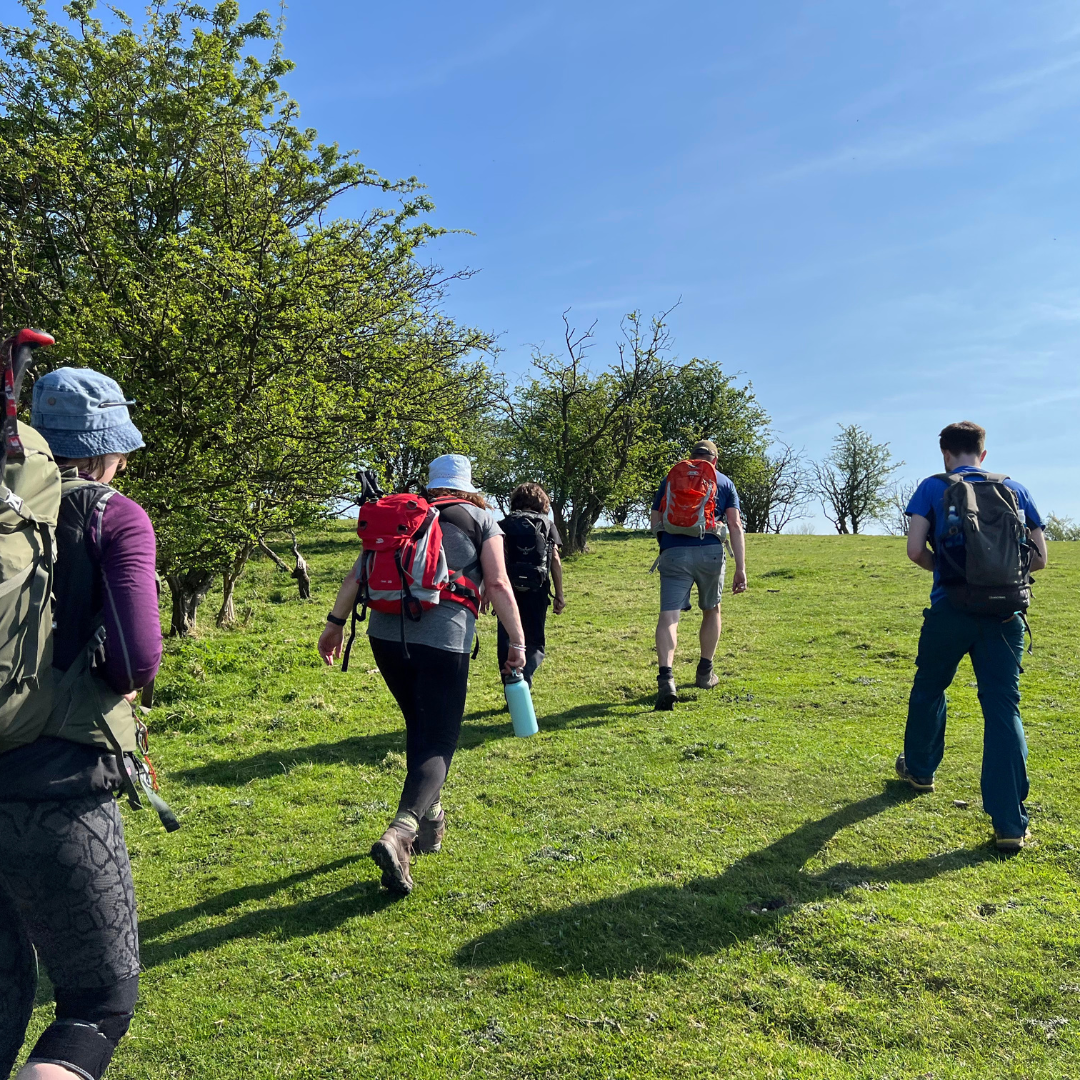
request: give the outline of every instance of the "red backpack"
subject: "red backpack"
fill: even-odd
[[[359,508],[357,532],[364,544],[356,580],[359,586],[354,610],[351,636],[343,658],[342,670],[346,672],[357,621],[364,621],[368,609],[401,616],[401,639],[407,656],[405,621],[419,622],[424,611],[444,602],[460,603],[475,616],[479,613],[480,587],[460,570],[450,569],[445,556],[440,518],[454,524],[471,538],[478,553],[483,545],[482,528],[462,507],[466,500],[445,498],[430,502],[419,495],[407,493],[386,496]]]
[[[709,460],[691,459],[678,462],[668,473],[665,491],[660,503],[660,512],[665,532],[702,538],[706,534],[719,534],[716,519],[717,472]]]

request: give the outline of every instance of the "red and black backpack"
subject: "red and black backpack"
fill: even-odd
[[[364,621],[368,610],[401,616],[401,640],[408,656],[404,621],[419,622],[424,612],[441,603],[459,603],[475,616],[479,613],[480,585],[465,573],[478,566],[483,540],[482,527],[466,509],[467,501],[450,497],[430,501],[419,495],[406,493],[386,496],[359,508],[357,531],[363,545],[357,578],[359,587],[353,613],[351,636],[343,658],[342,670],[346,672],[357,623]],[[445,555],[441,522],[451,523],[467,535],[477,551],[476,563],[462,568],[449,568]]]

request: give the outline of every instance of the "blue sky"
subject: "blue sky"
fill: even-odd
[[[989,464],[1027,483],[1041,509],[1080,516],[1073,441],[1080,394],[1077,192],[1080,188],[1080,11],[1075,4],[1037,0],[773,0],[769,3],[697,2],[457,3],[374,4],[352,0],[302,0],[287,11],[286,52],[299,66],[286,85],[302,106],[303,119],[389,177],[418,175],[437,204],[437,223],[475,232],[439,241],[433,255],[447,267],[473,266],[477,276],[453,288],[449,308],[457,318],[497,331],[511,372],[526,367],[529,342],[558,346],[563,309],[580,325],[598,319],[596,361],[612,355],[621,315],[635,308],[652,313],[682,300],[671,319],[678,356],[707,356],[750,378],[782,438],[821,456],[839,423],[858,422],[892,445],[910,479],[939,470],[935,433],[951,419],[972,418],[989,428]]]

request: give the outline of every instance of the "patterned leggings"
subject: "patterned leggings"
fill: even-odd
[[[136,908],[130,867],[118,805],[108,792],[60,801],[0,803],[0,1078],[7,1079],[22,1045],[36,996],[37,954],[56,989],[57,1018],[95,1023],[114,1045],[126,1030],[137,987],[139,960]]]

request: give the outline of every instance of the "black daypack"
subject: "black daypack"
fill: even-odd
[[[948,484],[943,498],[945,517],[942,534],[935,543],[941,582],[953,607],[972,614],[998,616],[1004,619],[1026,612],[1031,602],[1029,568],[1033,551],[1024,515],[1015,491],[1005,485],[1006,475],[985,473],[966,474],[951,473],[935,476]]]
[[[514,511],[500,523],[504,536],[504,549],[507,572],[513,588],[519,592],[541,592],[548,588],[554,543],[548,519],[541,514],[525,511]]]

